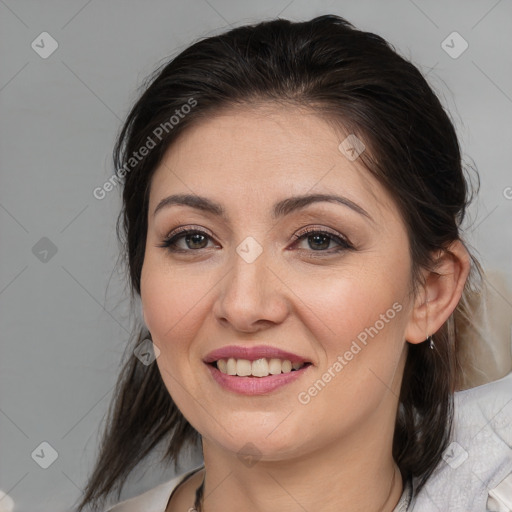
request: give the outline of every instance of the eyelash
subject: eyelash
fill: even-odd
[[[310,250],[310,257],[321,257],[322,253],[327,254],[333,254],[349,250],[355,250],[354,246],[343,235],[318,227],[312,226],[294,235],[296,243],[301,240],[306,239],[313,234],[318,235],[323,235],[339,244],[339,246],[333,250]]]
[[[295,243],[312,235],[322,235],[339,244],[337,248],[333,250],[308,250],[311,252],[310,257],[322,257],[322,254],[332,254],[355,249],[354,247],[343,235],[329,231],[324,228],[310,227],[297,234],[293,235],[295,239]],[[194,229],[183,227],[185,228],[179,228],[169,234],[158,246],[167,250],[172,253],[187,253],[198,252],[203,249],[181,249],[176,247],[179,240],[187,235],[200,234],[212,239],[212,235],[202,229]]]

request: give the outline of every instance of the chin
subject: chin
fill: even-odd
[[[304,445],[307,441],[304,435],[304,429],[297,425],[284,425],[282,413],[274,415],[264,414],[251,414],[245,413],[243,423],[239,420],[234,421],[224,420],[215,432],[205,432],[205,437],[224,450],[233,452],[240,457],[248,456],[264,460],[279,460],[304,453]]]

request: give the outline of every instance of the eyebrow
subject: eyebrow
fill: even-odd
[[[308,205],[319,202],[324,202],[337,203],[345,206],[349,208],[372,221],[373,220],[366,210],[346,197],[329,194],[311,194],[307,195],[293,196],[277,202],[274,206],[272,214],[273,219],[277,219],[298,210],[305,209]],[[198,209],[227,220],[227,215],[225,210],[222,205],[208,198],[192,194],[177,194],[168,196],[160,201],[153,212],[154,217],[160,210],[173,205],[180,205],[187,206]]]

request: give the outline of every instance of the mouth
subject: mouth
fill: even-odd
[[[289,385],[309,372],[309,368],[314,366],[314,362],[298,355],[271,346],[228,346],[215,350],[207,355],[203,361],[209,370],[214,381],[227,391],[245,395],[261,395],[277,391],[285,386]]]
[[[207,364],[215,368],[225,375],[241,377],[250,377],[263,378],[272,375],[278,375],[290,373],[298,371],[312,364],[306,361],[297,361],[292,363],[290,359],[270,358],[259,358],[254,360],[233,358],[223,358]]]

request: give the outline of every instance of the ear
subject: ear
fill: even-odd
[[[446,321],[455,309],[461,297],[471,266],[469,254],[461,240],[456,240],[444,251],[440,253],[435,261],[433,270],[424,271],[424,283],[420,289],[416,298],[409,322],[405,331],[405,341],[416,344],[423,342],[430,335],[434,334]]]

